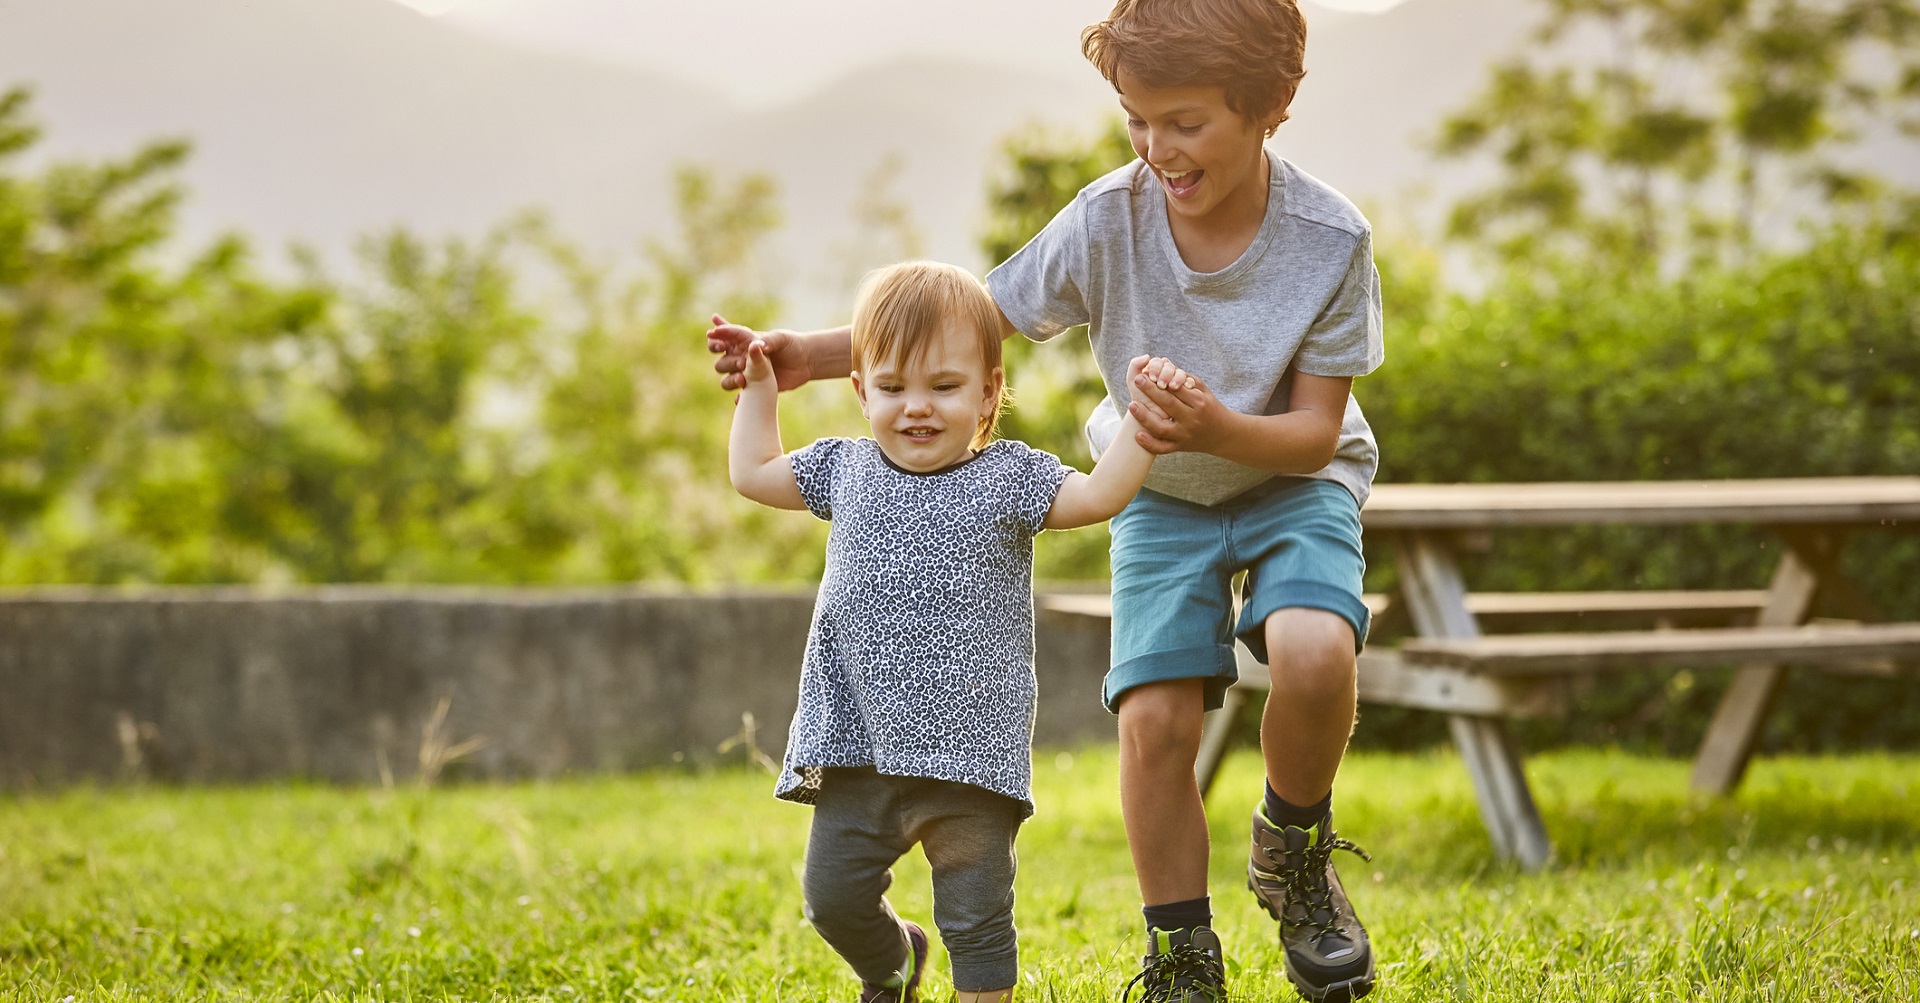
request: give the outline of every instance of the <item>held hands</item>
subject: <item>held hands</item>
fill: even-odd
[[[775,377],[775,368],[767,353],[769,348],[764,340],[753,340],[746,345],[746,359],[740,377],[746,385],[756,384]]]
[[[1233,412],[1226,408],[1202,381],[1184,371],[1167,359],[1139,357],[1129,364],[1129,377],[1132,399],[1127,410],[1143,428],[1138,441],[1149,452],[1157,455],[1178,451],[1214,452],[1228,434]]]
[[[791,332],[780,330],[757,332],[746,326],[728,323],[716,312],[706,334],[707,350],[721,356],[714,364],[714,370],[721,375],[720,385],[723,390],[742,390],[748,381],[749,346],[759,345],[763,352],[762,357],[779,390],[788,390],[808,382],[812,375],[802,351],[794,344]]]

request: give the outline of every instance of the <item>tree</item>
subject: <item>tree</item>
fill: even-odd
[[[679,229],[675,242],[650,241],[643,272],[589,261],[564,248],[559,255],[571,287],[570,302],[546,313],[573,327],[549,357],[551,383],[540,409],[544,460],[539,469],[546,515],[575,541],[554,574],[566,580],[665,579],[687,581],[815,578],[823,562],[824,525],[808,517],[770,511],[736,496],[726,474],[726,446],[733,400],[715,388],[709,356],[694,347],[711,311],[754,327],[767,326],[779,310],[758,260],[760,245],[779,222],[776,188],[767,176],[752,173],[728,183],[688,166],[677,174]],[[825,384],[782,395],[782,423],[789,445],[807,441],[824,428],[849,429],[844,385]]]
[[[272,282],[255,273],[244,241],[228,236],[191,258],[171,246],[185,143],[159,143],[104,163],[59,163],[29,175],[14,166],[37,139],[25,90],[0,96],[0,582],[528,582],[805,577],[820,554],[815,521],[776,517],[733,496],[724,473],[729,400],[715,389],[694,337],[713,305],[755,324],[777,311],[757,266],[757,247],[778,219],[771,182],[755,175],[728,186],[691,167],[678,176],[682,231],[676,244],[650,243],[638,261],[593,262],[532,215],[507,222],[477,239],[428,240],[399,229],[363,240],[355,268],[337,277],[307,254],[298,279]],[[810,420],[806,394],[789,410],[796,425]]]
[[[825,255],[826,263],[819,278],[820,285],[837,298],[838,315],[850,315],[854,296],[861,281],[870,271],[888,264],[923,257],[926,240],[913,218],[910,206],[895,189],[905,169],[906,159],[897,149],[881,158],[859,186],[859,194],[851,207],[852,233],[830,243]]]
[[[219,428],[249,395],[275,396],[261,363],[278,339],[308,332],[325,310],[325,295],[307,288],[273,286],[251,273],[244,243],[225,238],[176,269],[159,264],[181,193],[171,176],[189,153],[185,142],[153,143],[124,158],[96,164],[56,163],[31,176],[12,166],[40,135],[28,116],[30,93],[20,88],[0,96],[0,581],[227,581],[260,573],[265,558],[220,531],[223,497],[214,479],[227,454],[208,430]]]
[[[1453,206],[1449,234],[1490,245],[1511,261],[1543,251],[1577,249],[1620,262],[1656,264],[1678,255],[1745,254],[1759,238],[1767,205],[1828,206],[1875,197],[1882,183],[1840,162],[1847,144],[1886,124],[1920,137],[1920,8],[1910,0],[1546,0],[1547,15],[1536,36],[1538,50],[1494,66],[1486,90],[1444,122],[1435,148],[1449,158],[1492,153],[1502,175],[1497,183]],[[1599,44],[1610,54],[1597,64],[1573,55]]]

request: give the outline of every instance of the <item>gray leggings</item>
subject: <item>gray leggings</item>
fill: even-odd
[[[866,983],[882,983],[903,967],[908,947],[900,922],[884,895],[892,880],[891,866],[918,842],[931,865],[935,921],[951,958],[955,991],[982,992],[1015,986],[1018,976],[1017,939],[1013,920],[1016,835],[1024,813],[1020,801],[968,784],[923,778],[882,775],[870,767],[827,769],[816,802],[803,879],[807,919]]]

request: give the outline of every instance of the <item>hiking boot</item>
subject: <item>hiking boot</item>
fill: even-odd
[[[1129,999],[1135,986],[1143,986],[1142,1003],[1223,1003],[1227,1000],[1223,954],[1218,937],[1210,928],[1202,926],[1188,929],[1165,930],[1150,927],[1149,953],[1143,957],[1143,970],[1123,988],[1122,1001]]]
[[[910,948],[909,962],[911,969],[903,986],[879,986],[864,982],[858,1003],[917,1003],[918,991],[929,954],[929,938],[921,927],[911,921],[902,923]]]
[[[1368,994],[1373,987],[1374,967],[1368,936],[1358,919],[1330,860],[1333,849],[1352,851],[1370,862],[1370,855],[1352,842],[1336,837],[1330,813],[1312,828],[1274,825],[1258,807],[1253,816],[1251,857],[1248,870],[1248,887],[1278,924],[1288,977],[1302,996],[1317,1003],[1350,1003]]]

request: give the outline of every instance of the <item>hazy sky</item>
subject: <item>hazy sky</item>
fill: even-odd
[[[430,16],[440,17],[473,31],[530,46],[644,67],[674,77],[697,79],[748,107],[776,105],[850,70],[903,57],[946,56],[1069,73],[1082,72],[1076,41],[1080,29],[1106,15],[1112,0],[976,0],[939,6],[891,0],[755,0],[636,2],[632,0],[394,0]],[[1403,0],[1307,0],[1310,20],[1315,6],[1346,11],[1379,11]]]

